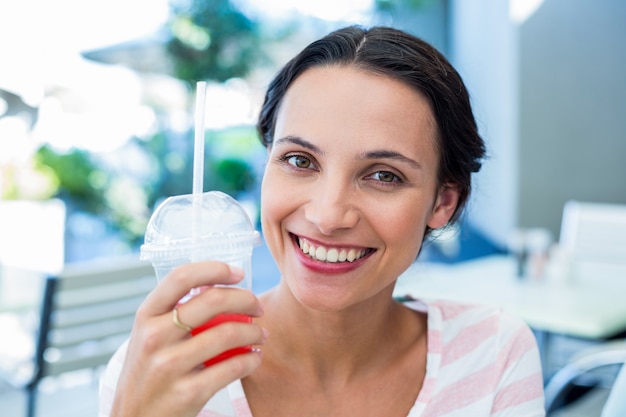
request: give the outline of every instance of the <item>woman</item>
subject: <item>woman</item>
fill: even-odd
[[[216,262],[189,264],[175,270],[158,286],[139,309],[130,342],[111,361],[103,384],[101,415],[124,416],[473,416],[544,416],[541,370],[534,338],[525,324],[495,309],[429,300],[399,303],[392,296],[397,277],[417,258],[424,237],[432,230],[444,227],[458,218],[470,192],[471,174],[479,169],[484,152],[462,79],[441,54],[419,39],[394,29],[347,27],[309,45],[280,71],[269,86],[257,127],[269,154],[263,179],[261,205],[263,234],[283,277],[277,287],[257,298],[248,292],[226,288],[211,288],[175,309],[177,301],[192,288],[241,280],[241,271]],[[239,312],[254,317],[254,323],[226,323],[193,337],[172,323],[172,310],[176,320],[194,328],[220,312]],[[260,348],[206,368],[202,362],[228,349],[252,344]]]

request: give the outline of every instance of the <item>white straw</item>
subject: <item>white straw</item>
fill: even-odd
[[[205,112],[206,90],[207,85],[205,81],[198,81],[196,87],[195,127],[194,144],[193,182],[192,194],[201,194],[203,191],[204,165],[205,124],[204,121]]]
[[[205,122],[204,124],[206,93],[206,82],[198,81],[196,87],[195,127],[194,136],[193,185],[192,192],[193,196],[192,207],[192,238],[193,246],[191,258],[192,262],[197,260],[198,252],[194,249],[198,239],[198,234],[202,220],[202,210],[201,201],[203,190],[204,166]]]

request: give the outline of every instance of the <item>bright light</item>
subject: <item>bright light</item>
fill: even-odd
[[[510,18],[516,23],[520,24],[527,20],[542,4],[544,0],[509,0],[509,10]]]
[[[51,49],[56,50],[78,50],[93,49],[148,35],[165,22],[169,11],[168,0],[118,0],[96,1],[74,0],[21,0],[0,3],[0,37],[8,41],[2,44],[2,50],[10,43],[20,46],[25,54]],[[31,51],[30,47],[37,48]]]
[[[44,85],[54,83],[50,78],[48,68],[61,62],[63,58],[70,54],[77,55],[83,51],[111,45],[149,35],[153,33],[166,21],[169,11],[168,0],[116,0],[100,1],[68,0],[21,0],[0,2],[0,45],[0,56],[2,56],[2,77],[0,77],[0,87],[16,93],[29,104],[36,106],[43,97]]]
[[[109,0],[105,2],[78,0],[21,0],[16,2],[0,3],[0,38],[10,40],[0,45],[0,53],[4,64],[0,87],[16,93],[27,103],[39,109],[39,119],[33,133],[21,128],[18,133],[13,120],[6,120],[1,130],[15,138],[32,134],[32,140],[20,140],[32,147],[44,141],[62,149],[77,147],[93,151],[108,151],[119,147],[134,134],[140,136],[153,126],[155,116],[140,104],[141,81],[128,70],[87,61],[80,56],[81,52],[113,45],[153,34],[168,20],[169,0]],[[373,6],[373,0],[353,0],[349,2],[330,0],[232,0],[244,2],[261,15],[282,15],[288,17],[296,13],[330,21],[344,20],[358,22],[368,15]],[[242,85],[214,86],[211,96],[219,100],[207,103],[207,127],[252,123],[255,110],[250,102],[250,92]],[[11,155],[24,154],[24,149],[12,149]]]
[[[21,161],[28,160],[34,149],[33,144],[28,139],[28,121],[21,117],[17,116],[5,116],[0,119],[0,164],[15,161]]]
[[[262,2],[257,0],[248,0],[247,2],[251,7],[256,8],[262,13],[273,16],[287,16],[295,12],[300,13],[304,15],[311,16],[330,21],[336,21],[345,20],[358,21],[372,9],[373,5],[373,0],[353,0],[344,2],[335,0],[263,0]]]

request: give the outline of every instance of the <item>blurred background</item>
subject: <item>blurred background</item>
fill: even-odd
[[[488,143],[489,157],[476,180],[475,193],[456,243],[440,253],[438,259],[452,260],[505,250],[510,234],[518,228],[541,227],[558,237],[563,204],[570,199],[626,203],[626,118],[626,89],[625,4],[617,0],[498,0],[362,0],[346,2],[223,0],[86,1],[64,0],[52,3],[36,0],[0,4],[0,263],[52,270],[68,262],[136,251],[153,208],[166,196],[190,193],[193,141],[193,92],[197,80],[209,81],[206,115],[206,188],[223,190],[245,203],[254,217],[265,152],[257,141],[254,123],[266,84],[280,65],[301,47],[331,29],[350,23],[393,25],[412,32],[436,46],[456,65],[469,87],[481,132]]]
[[[392,25],[424,38],[445,54],[462,75],[468,87],[481,133],[487,142],[489,156],[476,178],[472,197],[461,225],[438,236],[423,249],[423,259],[446,264],[512,251],[512,238],[524,230],[539,230],[544,250],[559,238],[564,204],[570,200],[626,204],[626,2],[617,0],[225,0],[24,0],[0,2],[0,302],[5,312],[34,305],[39,274],[53,274],[72,262],[137,254],[151,212],[167,196],[191,193],[194,125],[194,91],[197,80],[208,81],[205,123],[205,190],[223,190],[239,200],[258,223],[259,186],[266,155],[253,128],[268,81],[287,60],[308,43],[331,30],[349,24]],[[263,246],[254,252],[256,290],[262,291],[279,278],[267,251]]]
[[[254,125],[265,87],[279,66],[303,46],[332,29],[350,23],[384,23],[415,28],[443,48],[447,48],[448,4],[438,1],[392,1],[310,2],[223,0],[101,2],[66,0],[52,4],[44,1],[33,0],[0,5],[0,54],[3,63],[0,72],[0,261],[6,268],[15,266],[51,272],[62,267],[64,263],[134,252],[142,242],[145,226],[154,207],[166,196],[191,193],[192,181],[194,91],[196,81],[206,80],[209,84],[206,112],[205,190],[215,189],[227,192],[246,205],[255,221],[258,217],[258,187],[266,153],[257,139]]]

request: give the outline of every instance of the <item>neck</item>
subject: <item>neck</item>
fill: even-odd
[[[386,295],[380,294],[377,298],[341,311],[317,311],[301,305],[286,288],[280,287],[264,296],[265,312],[261,324],[269,329],[270,337],[269,343],[263,347],[266,360],[292,373],[300,371],[307,375],[316,375],[320,383],[330,383],[332,379],[337,383],[345,383],[359,374],[387,364],[399,350],[410,347],[416,338],[424,334],[425,326],[415,319],[416,315],[392,299],[392,287]]]

